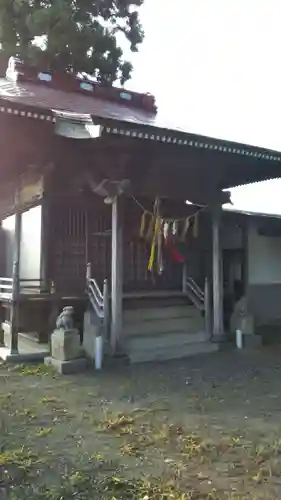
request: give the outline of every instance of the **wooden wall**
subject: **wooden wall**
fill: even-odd
[[[58,290],[70,293],[82,293],[85,288],[86,263],[91,261],[93,275],[101,287],[104,278],[111,279],[111,205],[106,205],[100,196],[82,192],[78,193],[51,197],[49,201],[49,224],[47,274],[49,278],[54,281]],[[148,263],[150,251],[150,244],[141,239],[139,234],[142,210],[132,199],[124,198],[123,207],[123,213],[124,263],[123,267],[124,291],[149,290],[180,290],[182,285],[182,266],[166,260],[165,270],[161,276],[151,274],[148,270]],[[193,242],[189,247],[191,253],[196,255],[198,244]],[[149,209],[153,202],[146,204]]]
[[[81,194],[70,196],[63,196],[50,200],[49,207],[50,212],[49,225],[47,273],[50,279],[54,281],[58,291],[67,291],[71,293],[81,293],[85,290],[86,262],[92,262],[94,276],[101,286],[103,280],[108,274],[111,262],[111,238],[106,231],[111,228],[111,210],[100,198],[93,196],[91,202]]]

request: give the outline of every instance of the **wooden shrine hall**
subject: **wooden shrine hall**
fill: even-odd
[[[223,315],[223,270],[220,248],[221,205],[229,200],[228,187],[280,176],[281,154],[272,151],[196,135],[175,127],[171,128],[158,120],[155,99],[149,94],[141,94],[114,87],[106,87],[87,79],[68,74],[59,74],[31,66],[11,57],[5,78],[0,79],[0,122],[1,126],[0,205],[2,225],[0,237],[1,294],[2,320],[10,328],[11,352],[18,352],[18,334],[32,335],[39,342],[47,339],[54,326],[54,319],[63,305],[74,305],[87,352],[92,338],[101,328],[112,354],[122,351],[133,361],[143,361],[213,351],[224,334]]]

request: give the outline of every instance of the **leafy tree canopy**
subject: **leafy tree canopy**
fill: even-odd
[[[0,0],[0,42],[2,46],[2,52],[6,57],[17,56],[29,60],[47,69],[64,71],[83,72],[94,76],[98,81],[109,84],[117,80],[123,85],[130,77],[132,69],[131,63],[124,60],[122,47],[122,35],[130,46],[131,51],[137,51],[139,45],[143,40],[143,31],[139,20],[138,9],[142,4],[144,0]]]

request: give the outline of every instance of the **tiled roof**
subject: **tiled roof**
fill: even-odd
[[[0,78],[0,98],[15,104],[29,106],[46,111],[60,111],[72,113],[78,118],[82,118],[90,115],[106,119],[118,120],[136,124],[149,125],[153,125],[155,121],[155,113],[151,113],[138,109],[131,108],[121,103],[112,102],[75,92],[68,92],[29,82],[15,83],[8,81],[4,78]]]
[[[134,106],[132,101],[130,106],[128,101],[119,102],[98,97],[91,94],[51,87],[47,82],[21,81],[14,82],[0,77],[0,113],[7,113],[45,120],[51,120],[55,122],[61,114],[70,121],[95,122],[102,126],[104,134],[120,135],[144,140],[175,144],[182,146],[230,154],[281,163],[281,153],[273,151],[209,137],[200,136],[161,121],[158,117],[154,108],[150,111],[145,108]],[[147,95],[131,93],[133,97],[142,99]],[[112,88],[120,94],[128,92]]]

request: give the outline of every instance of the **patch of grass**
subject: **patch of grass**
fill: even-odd
[[[22,419],[24,419],[28,421],[32,421],[32,420],[36,419],[36,415],[35,414],[31,409],[26,408],[22,410],[16,410],[14,414],[14,416],[16,416]]]
[[[37,430],[36,435],[36,436],[41,437],[45,437],[52,433],[52,428],[41,428]]]
[[[12,393],[3,393],[5,394],[0,394],[0,399],[2,400],[11,399],[12,397]]]
[[[104,419],[101,423],[101,428],[106,431],[112,431],[121,433],[124,432],[124,429],[128,429],[128,426],[132,426],[135,422],[134,418],[133,418],[129,415],[128,415],[120,413],[113,414],[115,413],[107,413]]]
[[[136,443],[126,443],[120,448],[120,452],[122,456],[139,456],[140,454],[140,449]]]
[[[0,465],[4,466],[12,464],[17,465],[21,467],[31,466],[33,463],[37,463],[38,461],[38,456],[33,453],[29,450],[26,450],[23,446],[21,449],[17,450],[7,450],[3,452],[0,453]]]
[[[5,488],[19,484],[25,481],[30,474],[33,469],[37,467],[41,462],[36,454],[29,450],[24,448],[17,450],[7,450],[0,453],[0,463],[1,481],[1,485]]]
[[[13,369],[23,375],[41,376],[45,376],[49,375],[54,376],[55,374],[53,367],[45,365],[46,364],[27,364],[23,365],[19,365]]]
[[[110,498],[130,499],[155,500],[173,499],[176,500],[188,500],[193,498],[189,493],[181,491],[173,480],[164,481],[151,479],[153,480],[146,479],[130,480],[116,476],[112,476],[111,478],[107,478],[104,482],[104,490],[107,494],[111,495]]]
[[[45,396],[40,399],[41,404],[42,403],[52,403],[56,404],[61,403],[61,399],[60,401],[57,397],[53,396]]]
[[[128,380],[128,369],[115,375],[103,373],[97,380],[90,374],[66,382],[48,377],[48,367],[43,366],[43,375],[37,365],[26,365],[2,374],[0,396],[0,498],[12,500],[137,500],[259,500],[267,498],[281,498],[281,428],[279,424],[280,393],[277,375],[270,370],[266,375],[270,380],[270,389],[277,398],[268,396],[269,384],[262,384],[262,376],[254,387],[252,380],[239,373],[238,388],[235,380],[217,382],[215,387],[203,376],[204,365],[196,372],[189,387],[184,384],[191,367],[182,366],[176,372],[166,364],[160,384],[153,383],[150,369],[138,367],[131,378],[133,401],[122,398],[122,382]],[[203,415],[198,403],[208,400],[208,411]],[[273,417],[263,419],[260,415],[267,415],[269,409]],[[247,404],[251,395],[253,405]],[[152,374],[157,370],[153,365]]]

